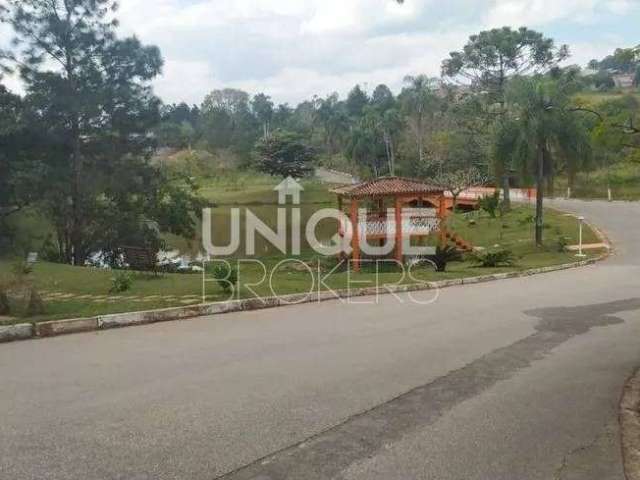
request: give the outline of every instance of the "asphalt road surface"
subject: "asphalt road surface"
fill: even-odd
[[[435,304],[421,305],[391,296],[380,297],[379,304],[321,303],[0,345],[0,479],[111,479],[134,480],[185,479],[381,479],[493,480],[556,479],[623,479],[617,410],[623,382],[640,363],[640,203],[556,202],[557,206],[580,213],[607,232],[616,247],[616,255],[598,265],[532,277],[445,289]],[[433,293],[413,294],[421,301]]]

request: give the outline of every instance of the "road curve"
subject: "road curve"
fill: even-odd
[[[579,213],[606,231],[616,248],[616,254],[598,265],[533,277],[445,289],[436,303],[424,306],[386,295],[376,304],[345,304],[338,301],[53,338],[0,345],[0,479],[113,479],[132,480],[183,479],[400,479],[511,479],[623,479],[617,411],[622,384],[640,362],[640,277],[639,273],[640,203],[557,201],[554,206]],[[431,293],[423,292],[415,296],[425,300]]]

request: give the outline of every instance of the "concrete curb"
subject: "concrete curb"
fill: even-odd
[[[463,285],[476,284],[553,272],[592,265],[609,257],[613,252],[613,248],[607,237],[595,226],[588,224],[601,241],[609,245],[609,249],[600,256],[576,262],[526,270],[455,279],[450,279],[419,284],[387,286],[381,288],[373,287],[356,289],[293,294],[259,299],[247,299],[146,311],[120,313],[93,317],[52,321],[31,324],[27,323],[0,327],[0,343],[35,338],[42,338],[74,333],[79,333],[178,320],[243,311],[250,311],[308,303],[317,303],[332,300],[337,300],[363,296],[373,296],[440,289]]]
[[[620,408],[619,419],[621,427],[622,452],[625,474],[627,480],[640,480],[640,369],[638,369],[630,378],[625,385],[620,404]]]
[[[0,326],[0,343],[5,342],[11,342],[9,341],[28,339],[34,336],[34,331],[33,324],[29,323],[24,323],[22,324],[18,324],[6,326]]]
[[[389,286],[382,288],[375,287],[356,289],[293,294],[261,299],[251,299],[235,300],[226,302],[169,308],[156,310],[121,313],[93,317],[51,321],[33,324],[29,323],[0,327],[0,343],[33,338],[42,338],[74,333],[97,331],[123,327],[187,319],[196,317],[222,314],[241,311],[251,311],[271,308],[352,298],[362,296],[371,296],[433,290],[464,285],[483,283],[514,278],[518,278],[581,267],[594,264],[608,257],[608,252],[598,257],[572,263],[526,270],[519,272],[510,272],[472,277],[445,280],[420,284]]]

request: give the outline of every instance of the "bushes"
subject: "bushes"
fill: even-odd
[[[566,251],[569,244],[570,243],[568,238],[564,236],[559,236],[557,240],[557,244],[556,244],[558,252],[564,252]]]
[[[130,290],[133,284],[133,279],[132,274],[128,272],[123,271],[117,273],[111,280],[112,285],[109,293],[121,293]]]
[[[434,263],[437,272],[446,272],[446,267],[449,262],[458,261],[462,260],[462,254],[453,246],[446,245],[445,247],[440,246],[436,247],[436,251],[435,255],[431,255],[427,257],[430,261]]]
[[[46,310],[44,302],[35,287],[31,287],[29,293],[29,301],[27,307],[27,316],[33,316],[40,315],[44,314]]]
[[[33,271],[33,264],[25,261],[19,261],[11,265],[12,277],[0,282],[0,315],[23,315],[29,317],[44,314],[46,311],[45,303],[40,295],[31,275]],[[10,294],[15,301],[11,303],[9,298]]]
[[[491,251],[483,253],[476,253],[471,256],[472,260],[481,267],[486,268],[493,268],[501,266],[513,266],[515,263],[515,258],[512,252],[506,248],[501,250]]]
[[[225,293],[230,293],[234,291],[238,281],[238,273],[236,268],[231,266],[229,262],[224,261],[216,264],[211,268],[211,274]]]
[[[479,205],[481,209],[485,211],[489,214],[491,218],[496,218],[496,213],[500,205],[500,193],[496,190],[493,195],[489,196],[485,196],[479,200]]]
[[[8,315],[11,313],[11,309],[7,292],[4,286],[0,285],[0,315]]]

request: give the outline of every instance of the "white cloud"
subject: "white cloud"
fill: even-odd
[[[558,43],[569,43],[575,55],[572,61],[578,63],[606,54],[615,47],[630,42],[623,39],[618,43],[610,36],[619,32],[598,29],[597,24],[602,15],[616,16],[630,22],[640,3],[636,0],[446,0],[407,0],[400,6],[393,0],[123,0],[117,16],[121,21],[123,34],[136,34],[146,43],[159,45],[166,61],[163,75],[155,83],[156,92],[167,102],[183,101],[199,104],[209,90],[226,86],[246,89],[252,93],[263,91],[273,96],[275,101],[293,103],[316,94],[324,95],[334,91],[344,94],[356,83],[369,83],[369,89],[382,82],[399,89],[404,75],[420,73],[438,75],[441,61],[450,51],[460,49],[469,35],[487,27],[508,25],[517,27],[525,24],[544,32],[553,25],[553,31],[563,33]],[[594,27],[580,36],[577,26],[592,23]]]
[[[570,18],[574,21],[579,21],[583,22],[591,18],[601,0],[494,0],[492,6],[485,17],[486,26],[499,27],[506,25],[517,25],[538,26],[564,19]]]
[[[605,4],[606,9],[613,13],[617,15],[622,15],[631,12],[634,8],[638,10],[638,4],[636,0],[610,0]]]

